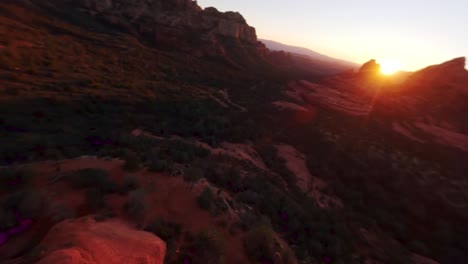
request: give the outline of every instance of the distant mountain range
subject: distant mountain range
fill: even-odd
[[[348,68],[356,69],[360,66],[356,63],[343,60],[327,56],[306,48],[302,47],[293,46],[285,44],[270,40],[258,39],[265,44],[267,48],[273,51],[283,51],[300,55],[304,55],[310,58],[310,59],[322,61],[323,63],[339,65]]]

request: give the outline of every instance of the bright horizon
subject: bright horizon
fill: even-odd
[[[222,11],[237,11],[241,13],[250,25],[256,28],[258,37],[283,43],[288,45],[304,47],[329,56],[361,64],[375,58],[378,62],[389,61],[399,63],[401,70],[414,71],[430,65],[442,63],[457,57],[468,56],[468,35],[463,25],[468,25],[468,1],[454,0],[441,1],[437,0],[414,0],[374,1],[367,0],[345,1],[333,0],[321,1],[299,0],[280,1],[276,0],[263,1],[259,0],[198,0],[199,5],[203,7],[213,6]]]

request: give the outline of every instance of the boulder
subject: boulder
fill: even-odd
[[[120,263],[163,264],[166,248],[166,243],[156,236],[150,233],[136,230],[119,220],[108,220],[104,222],[96,222],[91,216],[77,219],[64,221],[54,226],[49,232],[40,244],[40,248],[43,249],[42,257],[38,264],[77,264],[90,263],[97,264]]]

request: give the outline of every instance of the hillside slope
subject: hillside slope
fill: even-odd
[[[325,78],[318,63],[315,73],[276,63],[275,55],[258,42],[253,30],[239,14],[199,8],[194,1],[166,0],[133,1],[61,0],[20,0],[0,3],[0,180],[0,261],[7,263],[33,263],[44,260],[43,245],[47,245],[47,233],[66,219],[82,218],[123,223],[128,227],[152,233],[166,242],[165,263],[432,263],[464,263],[468,249],[467,210],[466,151],[459,148],[458,134],[445,143],[416,129],[423,127],[435,132],[431,119],[456,125],[438,127],[464,135],[459,117],[465,116],[462,108],[454,108],[454,122],[436,108],[427,121],[417,119],[425,109],[408,106],[415,101],[412,92],[385,91],[384,87],[395,87],[394,82],[367,74],[346,73]],[[432,103],[438,103],[437,97],[425,97]]]
[[[329,67],[333,65],[337,68],[342,68],[341,72],[342,71],[353,69],[357,69],[359,65],[356,63],[343,60],[331,57],[311,50],[306,48],[288,45],[274,41],[262,39],[259,40],[265,44],[267,48],[273,51],[283,51],[297,55],[301,55],[304,56],[312,61],[314,61],[322,63],[324,68]]]

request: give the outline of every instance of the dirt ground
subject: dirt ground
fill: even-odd
[[[171,177],[165,174],[153,173],[143,170],[132,173],[139,179],[141,187],[152,189],[146,193],[151,209],[142,221],[147,222],[158,217],[181,224],[184,230],[194,233],[214,229],[221,233],[225,240],[225,255],[226,263],[250,263],[243,253],[241,234],[232,236],[226,227],[220,227],[217,223],[217,219],[208,212],[199,208],[196,201],[197,194],[191,184],[183,181],[182,177]],[[50,161],[31,163],[28,167],[34,170],[38,176],[34,184],[36,189],[43,191],[50,203],[59,203],[65,207],[77,209],[76,217],[88,214],[87,209],[82,209],[85,202],[84,191],[79,191],[69,188],[66,183],[60,182],[53,184],[49,183],[48,177],[56,172],[56,162]],[[108,171],[116,183],[121,183],[126,175],[131,174],[122,170],[123,161],[98,159],[94,157],[84,157],[76,159],[60,161],[61,172],[67,172],[87,168],[98,168]],[[21,234],[15,235],[8,240],[6,244],[0,247],[0,256],[11,256],[31,240],[41,241],[53,224],[44,219],[36,219],[28,230]],[[116,213],[118,217],[123,218],[123,206],[127,197],[113,194],[106,196],[106,201]]]

